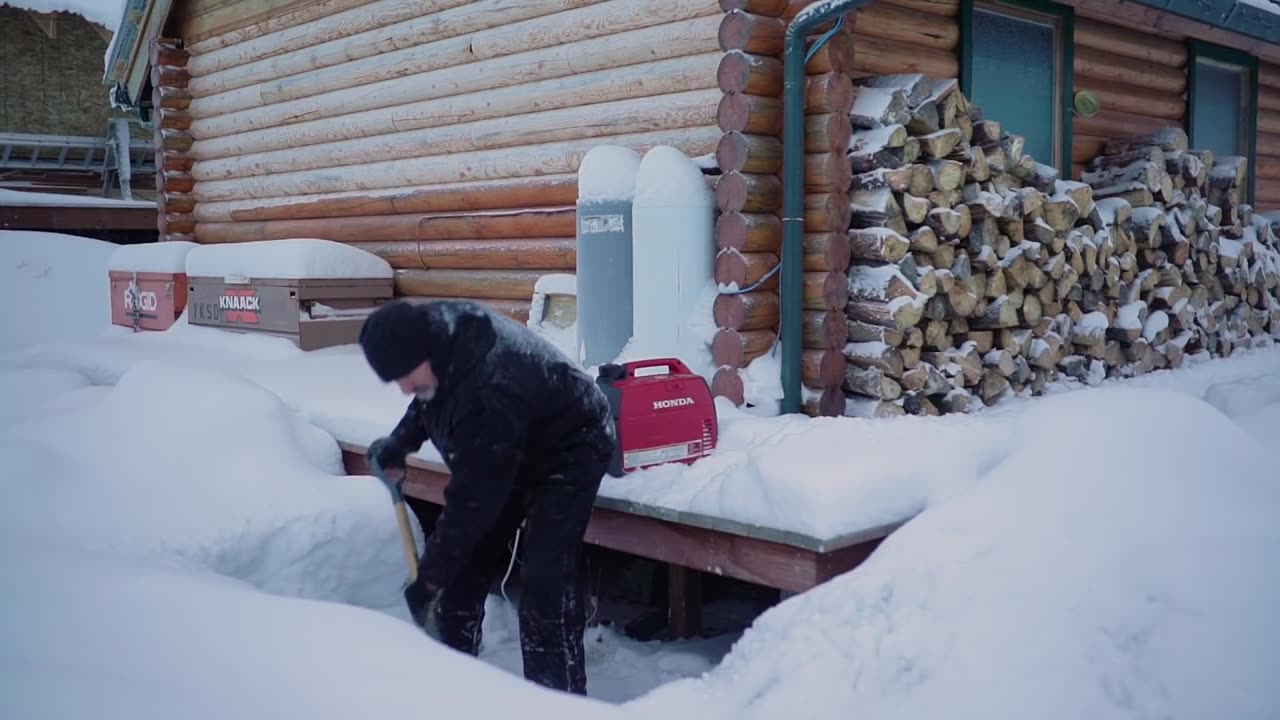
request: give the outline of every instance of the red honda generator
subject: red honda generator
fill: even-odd
[[[610,401],[617,438],[616,449],[607,472],[615,477],[641,469],[671,462],[690,463],[711,453],[717,444],[718,430],[715,406],[708,383],[676,358],[662,358],[619,364],[606,364],[599,367],[597,383]],[[669,372],[639,375],[636,371],[649,368],[665,368]]]

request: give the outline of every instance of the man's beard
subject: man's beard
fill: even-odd
[[[416,387],[414,392],[417,399],[423,401],[429,401],[434,398],[436,392],[435,388],[429,387]]]

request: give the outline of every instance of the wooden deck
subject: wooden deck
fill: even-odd
[[[73,233],[83,231],[123,230],[154,231],[156,227],[156,209],[152,207],[122,207],[79,205],[56,206],[52,205],[32,205],[24,206],[0,204],[0,229],[49,231]]]
[[[667,564],[670,573],[669,624],[674,637],[695,636],[701,629],[701,604],[697,572],[712,573],[794,593],[806,590],[858,566],[896,526],[884,526],[826,541],[798,534],[707,516],[599,497],[586,534],[586,543]],[[404,494],[441,506],[450,471],[443,464],[410,457]],[[342,441],[345,470],[350,475],[370,475],[364,456],[365,446]]]

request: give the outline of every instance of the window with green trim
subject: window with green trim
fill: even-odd
[[[1245,53],[1193,40],[1189,45],[1190,76],[1188,98],[1188,126],[1190,147],[1211,150],[1215,156],[1238,156],[1247,158],[1249,171],[1240,194],[1242,200],[1251,201],[1254,171],[1257,105],[1257,59]]]
[[[1026,138],[1025,150],[1039,162],[1070,170],[1070,116],[1065,112],[1064,98],[1069,97],[1071,84],[1070,40],[1071,36],[1071,11],[1069,7],[1025,0],[1018,2],[989,2],[985,0],[965,0],[962,19],[964,34],[962,81],[967,96],[983,110],[984,117],[998,121],[1007,132]]]

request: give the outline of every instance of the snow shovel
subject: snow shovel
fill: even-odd
[[[438,640],[440,636],[439,630],[431,619],[434,615],[434,601],[429,605],[420,616],[409,598],[408,589],[417,581],[419,559],[416,542],[410,522],[401,488],[403,481],[394,481],[387,477],[384,470],[370,457],[369,464],[372,472],[387,488],[391,496],[396,515],[409,572],[408,577],[402,589],[405,595],[406,604],[415,623],[430,636]]]
[[[390,493],[395,511],[408,566],[409,574],[405,587],[416,581],[419,561],[415,538],[408,516],[406,506],[401,489],[402,482],[394,481],[387,477],[384,470],[377,464],[376,460],[370,458],[369,463],[374,474],[387,488]]]

